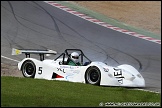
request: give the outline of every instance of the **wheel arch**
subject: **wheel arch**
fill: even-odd
[[[24,77],[33,78],[35,77],[36,72],[37,68],[36,70],[36,64],[31,60],[25,60],[22,64],[20,70],[21,68],[22,73]]]
[[[34,64],[38,64],[37,61],[40,61],[34,58],[24,58],[23,60],[18,63],[18,68],[21,72],[22,68],[22,67],[25,61],[32,60],[30,61],[34,62]],[[36,66],[37,68],[37,65]]]
[[[23,66],[25,63],[30,61],[34,63],[35,67],[36,67],[35,62],[29,59],[25,60],[24,60],[21,65],[20,70],[22,71]]]

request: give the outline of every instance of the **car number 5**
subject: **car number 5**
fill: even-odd
[[[39,67],[38,72],[38,74],[42,74],[42,67]]]

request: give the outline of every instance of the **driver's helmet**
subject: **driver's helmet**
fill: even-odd
[[[71,59],[76,63],[80,62],[79,61],[79,54],[77,52],[73,52],[72,54],[71,52]]]

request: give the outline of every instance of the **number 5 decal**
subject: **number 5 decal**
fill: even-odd
[[[39,67],[38,74],[42,74],[42,67]]]

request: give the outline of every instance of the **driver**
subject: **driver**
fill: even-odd
[[[76,52],[71,53],[71,56],[70,56],[72,60],[69,61],[68,65],[76,66],[76,64],[77,64],[78,66],[81,66],[81,64],[79,63],[79,54]],[[73,61],[75,61],[73,62]],[[76,62],[74,63],[74,62]],[[77,63],[75,64],[75,63]],[[72,61],[73,60],[73,61]]]

